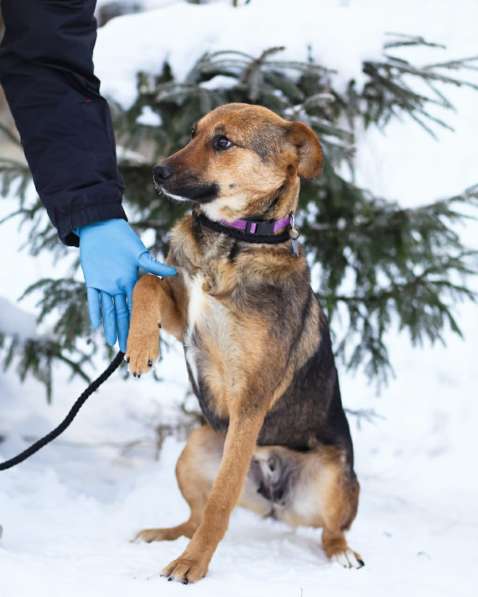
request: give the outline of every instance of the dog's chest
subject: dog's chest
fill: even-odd
[[[188,310],[188,335],[192,335],[195,331],[216,334],[218,342],[221,342],[223,334],[229,326],[229,321],[230,317],[227,309],[221,301],[217,299],[204,289],[205,282],[205,278],[202,273],[198,273],[188,279],[187,284],[189,293]]]
[[[197,389],[200,384],[200,376],[204,376],[206,372],[210,375],[216,376],[227,370],[228,362],[231,351],[231,316],[226,306],[219,300],[209,294],[204,288],[205,277],[200,272],[186,279],[189,295],[187,329],[184,342],[185,354],[192,378]]]

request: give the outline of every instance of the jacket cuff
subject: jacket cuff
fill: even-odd
[[[123,219],[127,221],[127,217],[125,212],[120,203],[105,203],[100,206],[86,208],[76,214],[72,214],[71,221],[71,225],[66,229],[59,228],[58,232],[60,238],[63,243],[69,246],[79,246],[79,237],[74,231],[75,228],[79,228],[88,224],[113,219]]]
[[[121,189],[111,189],[100,197],[94,192],[94,196],[77,198],[77,201],[66,201],[61,207],[56,209],[54,215],[51,219],[57,228],[60,239],[63,243],[69,246],[79,246],[79,238],[74,229],[97,222],[112,219],[122,219],[127,220],[126,214],[121,204]]]

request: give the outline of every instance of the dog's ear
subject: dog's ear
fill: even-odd
[[[298,157],[298,175],[305,178],[311,178],[317,176],[322,173],[323,158],[323,154],[319,139],[315,132],[308,126],[301,122],[290,122],[287,133],[287,137],[289,141],[296,149]]]

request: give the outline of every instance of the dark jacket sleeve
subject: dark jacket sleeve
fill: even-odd
[[[0,79],[17,126],[36,188],[61,239],[65,244],[78,246],[78,238],[72,231],[77,227],[101,220],[126,217],[121,205],[123,186],[117,167],[114,135],[108,105],[99,93],[99,82],[93,73],[92,53],[96,39],[95,0],[4,0],[1,4],[6,30],[0,49]]]

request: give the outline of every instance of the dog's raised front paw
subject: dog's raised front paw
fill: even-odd
[[[139,333],[132,329],[128,337],[127,348],[125,359],[128,364],[129,371],[136,377],[139,377],[150,370],[155,360],[159,354],[159,328],[149,333]]]

